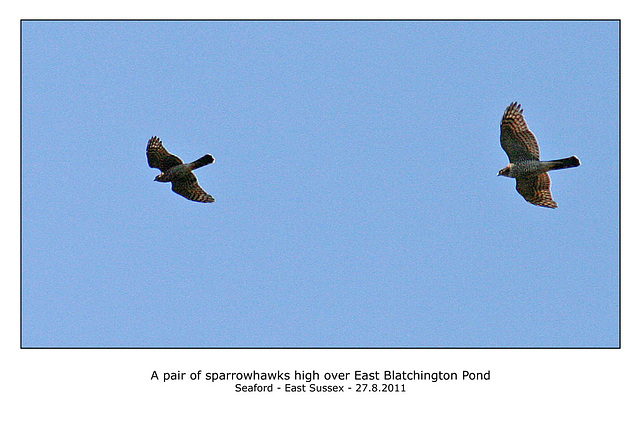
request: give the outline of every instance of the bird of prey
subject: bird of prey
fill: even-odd
[[[547,172],[552,170],[576,167],[580,165],[579,159],[574,156],[567,158],[549,161],[540,161],[539,147],[534,135],[529,129],[523,117],[523,111],[519,103],[514,102],[507,107],[501,122],[501,146],[508,155],[510,164],[498,172],[499,176],[511,177],[516,179],[516,190],[531,204],[549,208],[557,208],[557,203],[553,200],[550,188],[551,181]]]
[[[172,182],[172,191],[192,201],[207,203],[214,202],[214,198],[203,190],[199,185],[196,177],[192,171],[203,166],[213,163],[215,160],[209,153],[194,162],[184,164],[180,158],[168,152],[163,146],[161,140],[155,136],[148,141],[146,151],[149,167],[160,169],[161,174],[155,177],[154,181],[165,182]]]

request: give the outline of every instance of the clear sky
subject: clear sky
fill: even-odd
[[[22,346],[35,347],[617,347],[619,342],[619,22],[377,22],[27,22],[22,23]],[[529,205],[515,190],[515,180],[495,176],[509,162],[499,143],[499,121],[511,101],[522,102],[527,123],[538,138],[543,160],[577,155],[583,164],[578,168],[551,172],[553,194],[560,207],[554,210]],[[197,204],[172,193],[169,184],[152,182],[159,171],[147,166],[145,150],[149,137],[159,135],[169,151],[189,162],[211,152],[217,162],[196,171],[200,185],[217,199],[214,204]]]

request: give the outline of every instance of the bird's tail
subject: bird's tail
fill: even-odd
[[[192,170],[205,166],[214,162],[215,160],[212,155],[208,154],[206,154],[206,155],[195,161],[189,164],[191,169]]]
[[[576,156],[572,156],[572,157],[561,159],[555,160],[548,162],[552,164],[551,170],[561,169],[568,168],[576,167],[580,165],[580,161]]]

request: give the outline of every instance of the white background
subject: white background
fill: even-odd
[[[113,2],[106,3],[26,1],[3,11],[1,31],[4,62],[2,83],[2,128],[4,132],[5,176],[2,233],[2,319],[2,419],[16,425],[38,425],[49,422],[63,422],[67,425],[199,425],[218,424],[343,425],[399,425],[403,423],[445,425],[485,424],[500,425],[633,425],[637,422],[638,346],[637,226],[636,176],[632,162],[638,155],[634,128],[637,112],[637,65],[639,14],[632,12],[632,4],[613,1],[601,3],[543,1],[534,3],[494,2],[460,2],[437,7],[412,1],[397,1],[388,6],[368,1],[365,6],[343,2],[235,2],[232,6],[198,2]],[[434,19],[439,18],[587,18],[592,19],[621,18],[622,72],[622,329],[621,350],[180,350],[20,350],[20,168],[20,19],[27,18],[364,18]],[[234,393],[234,382],[150,381],[152,371],[206,371],[315,371],[322,372],[384,371],[491,371],[491,381],[406,382],[406,393],[284,394]]]

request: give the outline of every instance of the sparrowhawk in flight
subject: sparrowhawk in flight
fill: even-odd
[[[501,135],[500,139],[502,147],[509,157],[510,164],[498,172],[499,176],[511,177],[516,179],[516,189],[529,203],[548,208],[557,208],[557,203],[553,200],[550,188],[551,181],[547,172],[552,170],[576,167],[580,165],[579,159],[574,156],[567,158],[549,161],[540,161],[539,147],[534,135],[529,129],[523,117],[523,111],[519,103],[514,102],[507,107],[501,122]]]
[[[158,137],[154,136],[148,142],[146,151],[149,167],[160,169],[162,173],[155,178],[154,181],[165,182],[172,182],[172,191],[190,200],[206,203],[215,202],[214,198],[203,190],[199,185],[196,177],[192,171],[203,166],[213,163],[215,160],[209,153],[194,162],[184,164],[180,158],[168,152],[163,146],[161,141]]]

